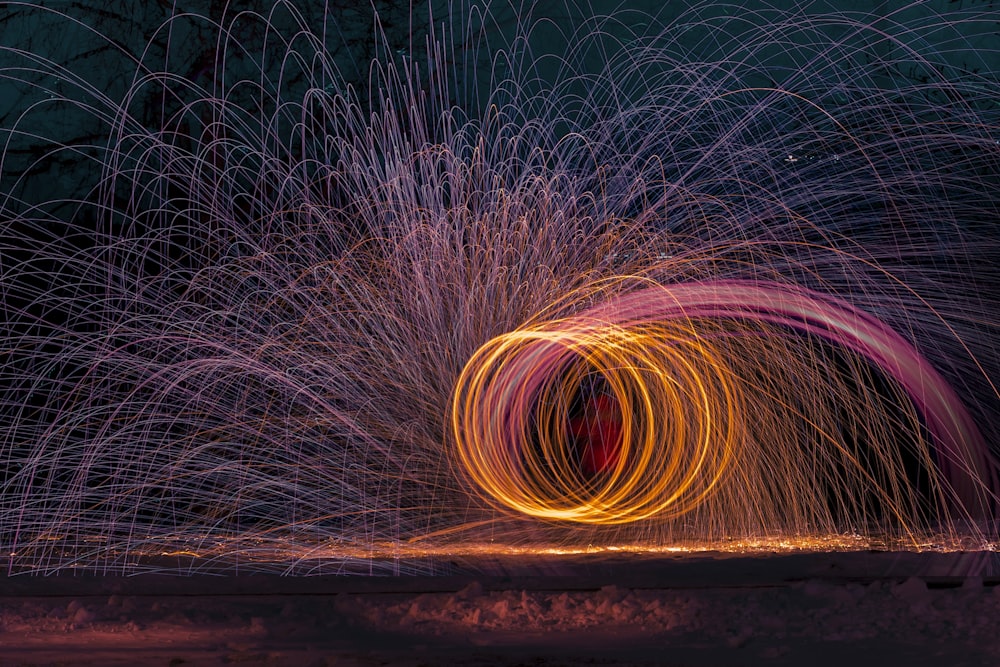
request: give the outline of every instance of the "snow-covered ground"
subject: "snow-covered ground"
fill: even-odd
[[[0,581],[0,664],[5,665],[525,665],[900,665],[1000,665],[1000,590],[996,553],[852,553],[737,556],[716,554],[696,556],[553,556],[521,562],[484,561],[449,564],[454,572],[443,576],[380,577],[178,576],[16,576]]]

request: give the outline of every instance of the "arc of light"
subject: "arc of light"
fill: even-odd
[[[914,347],[885,323],[840,299],[801,287],[775,283],[732,280],[652,286],[619,295],[580,314],[580,318],[614,322],[623,327],[675,318],[747,318],[785,326],[820,337],[862,355],[888,374],[906,391],[925,419],[927,428],[944,450],[938,462],[956,497],[967,511],[981,513],[988,503],[982,480],[989,479],[990,464],[984,440],[968,412],[948,383]]]

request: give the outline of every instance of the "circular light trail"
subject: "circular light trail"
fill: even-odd
[[[777,444],[796,437],[796,420],[814,424],[826,423],[815,415],[801,415],[753,386],[777,364],[800,369],[813,382],[830,369],[810,368],[807,340],[816,337],[865,359],[894,381],[912,402],[941,453],[937,462],[960,506],[971,509],[984,503],[981,486],[975,483],[988,470],[980,435],[960,401],[942,378],[912,346],[885,324],[838,299],[794,286],[748,281],[722,281],[639,288],[619,295],[573,316],[532,324],[490,340],[473,355],[458,378],[452,400],[451,416],[456,457],[464,474],[496,506],[539,518],[594,524],[620,524],[652,518],[668,519],[690,512],[718,488],[748,439]],[[579,408],[581,388],[596,381],[603,386],[601,421],[582,429]],[[613,437],[617,441],[584,443],[606,449],[601,466],[581,453],[579,439]],[[755,414],[754,424],[770,424],[772,433],[748,427],[749,412]],[[879,474],[861,470],[877,487]],[[875,489],[891,504],[891,489]]]

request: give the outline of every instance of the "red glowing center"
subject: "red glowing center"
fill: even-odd
[[[586,403],[582,412],[569,420],[569,428],[572,442],[580,462],[581,472],[589,478],[615,467],[620,455],[622,435],[622,416],[614,397],[602,394],[589,399]]]

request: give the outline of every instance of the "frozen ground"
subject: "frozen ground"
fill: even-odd
[[[731,556],[552,556],[517,562],[489,561],[446,564],[453,573],[442,576],[383,577],[173,576],[14,576],[0,581],[0,664],[7,665],[468,665],[829,665],[1000,665],[1000,591],[997,553],[855,553]]]

